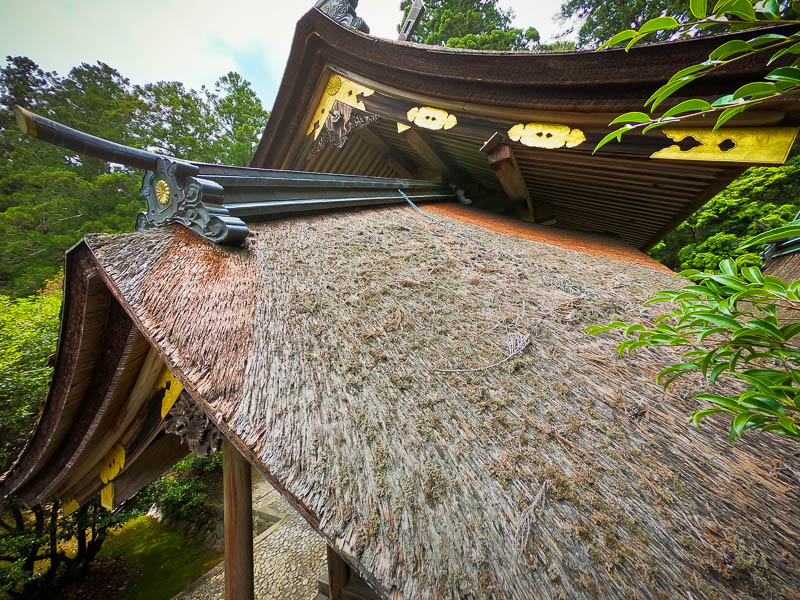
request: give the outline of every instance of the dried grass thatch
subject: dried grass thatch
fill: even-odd
[[[798,476],[791,463],[798,446],[773,438],[748,436],[734,447],[728,446],[722,426],[708,424],[700,433],[686,424],[693,390],[689,384],[666,395],[652,377],[671,358],[647,349],[630,361],[615,358],[615,339],[585,337],[584,326],[615,319],[648,319],[640,304],[652,291],[676,284],[667,273],[498,234],[439,216],[484,244],[443,229],[405,207],[282,220],[258,226],[243,250],[220,248],[180,229],[86,238],[108,283],[193,396],[375,589],[388,598],[796,598],[800,584],[798,548]],[[521,258],[528,266],[500,255],[496,248]]]

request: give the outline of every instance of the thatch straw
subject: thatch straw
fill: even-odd
[[[800,585],[796,445],[773,437],[749,435],[734,447],[728,445],[722,424],[708,423],[700,433],[686,423],[697,381],[665,394],[652,378],[672,357],[649,349],[624,362],[616,358],[614,337],[592,338],[581,333],[588,324],[652,317],[640,304],[653,291],[677,284],[667,273],[488,232],[465,223],[451,223],[485,243],[484,247],[430,223],[408,208],[391,208],[278,221],[258,226],[244,250],[223,249],[180,229],[87,238],[107,280],[196,400],[205,403],[222,428],[238,437],[256,464],[383,596],[398,598],[795,598]],[[532,270],[497,254],[495,247],[536,266]]]

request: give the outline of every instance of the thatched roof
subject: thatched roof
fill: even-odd
[[[686,424],[696,382],[665,394],[652,380],[670,357],[647,349],[627,361],[615,358],[615,339],[585,337],[583,327],[608,320],[649,318],[641,303],[651,292],[677,283],[663,271],[497,233],[438,214],[436,219],[473,237],[467,238],[402,206],[275,221],[255,227],[244,249],[220,248],[179,227],[125,235],[92,235],[70,255],[80,280],[94,271],[149,341],[192,396],[251,461],[378,593],[387,598],[794,598],[800,582],[797,473],[792,467],[797,445],[767,436],[747,436],[734,447],[727,444],[722,424],[707,424],[700,433]]]

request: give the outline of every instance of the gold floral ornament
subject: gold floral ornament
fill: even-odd
[[[155,190],[156,196],[161,205],[165,205],[169,204],[170,198],[170,190],[168,185],[165,180],[159,180],[155,185]]]
[[[419,127],[432,130],[448,130],[454,127],[457,123],[457,119],[455,115],[450,114],[444,110],[431,107],[414,107],[407,112],[408,120]]]
[[[372,95],[374,90],[337,74],[333,74],[327,83],[319,104],[312,118],[306,134],[310,135],[313,131],[315,141],[319,135],[334,103],[338,101],[358,110],[367,111],[363,101],[359,100],[359,96],[364,97]]]
[[[508,130],[508,136],[513,141],[518,141],[526,146],[547,149],[555,149],[565,147],[570,148],[577,147],[586,140],[584,133],[579,129],[573,129],[566,125],[534,122],[526,124],[517,124]]]

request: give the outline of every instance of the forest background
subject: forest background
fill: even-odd
[[[72,127],[120,143],[193,160],[247,165],[269,116],[248,81],[233,71],[219,78],[213,88],[189,89],[177,81],[135,85],[106,63],[76,65],[66,76],[44,70],[26,57],[8,57],[0,72],[0,323],[0,427],[4,433],[0,443],[0,471],[4,471],[26,438],[47,390],[51,370],[48,359],[56,349],[61,294],[61,272],[64,252],[89,232],[114,233],[132,231],[137,214],[146,206],[138,194],[142,173],[55,148],[23,137],[15,126],[12,109],[17,104]],[[428,0],[427,11],[412,40],[437,45],[467,48],[545,52],[594,48],[619,31],[664,14],[685,18],[690,6],[688,0],[639,0],[621,3],[598,0],[566,0],[561,7],[566,27],[571,23],[578,41],[543,45],[535,28],[512,28],[512,13],[501,8],[495,0]],[[738,249],[742,241],[765,228],[789,223],[800,209],[800,157],[795,153],[783,167],[751,168],[652,249],[651,255],[673,269],[714,268],[723,258],[733,258],[739,266],[760,265],[759,255]],[[197,494],[198,490],[187,483],[185,494]],[[407,12],[411,0],[402,0],[401,7]]]

